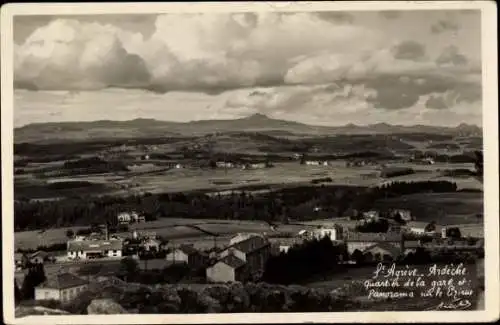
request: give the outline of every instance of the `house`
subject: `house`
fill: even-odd
[[[48,259],[49,255],[47,252],[43,251],[38,251],[30,255],[29,256],[28,258],[30,263],[35,264],[41,264],[45,262]]]
[[[160,251],[161,242],[158,240],[154,238],[146,238],[142,243],[142,247],[143,247],[145,251],[156,251],[156,252]]]
[[[317,239],[321,239],[325,237],[325,236],[329,237],[331,241],[336,241],[342,239],[343,235],[343,229],[344,228],[339,225],[336,224],[332,227],[323,227],[316,229],[315,228],[312,232],[312,236]]]
[[[15,253],[14,256],[15,266],[20,268],[24,268],[28,265],[29,261],[29,260],[28,256],[24,253]]]
[[[234,236],[230,238],[229,246],[231,246],[235,245],[235,244],[246,240],[252,237],[259,236],[259,237],[263,237],[263,235],[256,233],[239,233]]]
[[[347,250],[349,254],[353,254],[353,252],[357,250],[362,251],[375,244],[382,243],[382,242],[395,244],[396,245],[402,245],[403,241],[403,237],[401,232],[374,233],[347,232],[345,238],[344,238],[347,246]]]
[[[61,273],[55,275],[44,282],[39,286],[35,287],[35,300],[57,300],[63,302],[67,302],[72,300],[80,293],[88,288],[88,281],[87,281],[69,273]]]
[[[430,229],[429,227],[430,223],[426,222],[410,221],[412,222],[407,222],[407,223],[404,227],[404,229],[408,232],[412,234],[419,235],[434,235],[437,233],[441,234],[441,229],[442,227],[436,224],[434,224]]]
[[[132,222],[138,223],[141,222],[145,222],[145,216],[134,211],[132,212],[126,212],[120,213],[117,217],[119,225],[120,224],[128,224]]]
[[[193,268],[197,268],[202,267],[205,263],[207,261],[208,257],[203,254],[190,245],[181,245],[181,246],[174,248],[171,252],[166,255],[166,260],[175,263],[185,263],[189,266]]]
[[[229,255],[233,255],[238,258],[246,262],[247,264],[246,266],[250,275],[259,274],[257,273],[263,272],[265,264],[267,260],[271,254],[271,247],[270,242],[266,239],[262,237],[258,236],[254,236],[228,247],[220,253],[221,258],[225,257]]]
[[[219,168],[232,168],[234,167],[234,163],[230,162],[221,161],[217,161],[216,163],[216,167]]]
[[[305,238],[301,237],[293,237],[289,238],[285,237],[283,238],[271,238],[270,240],[271,244],[275,245],[277,247],[277,251],[276,253],[278,254],[282,252],[286,253],[292,247],[296,245],[300,245],[304,242]]]
[[[379,242],[364,249],[362,253],[365,257],[365,261],[372,262],[387,262],[396,260],[402,253],[401,248],[398,244],[385,242]]]
[[[90,259],[108,257],[115,257],[117,258],[122,257],[123,245],[123,241],[120,239],[110,239],[108,240],[72,240],[67,242],[67,255],[69,259]]]
[[[410,210],[396,209],[394,210],[392,210],[390,214],[392,218],[396,218],[398,215],[401,219],[402,220],[408,222],[413,220],[413,217]]]
[[[371,221],[375,221],[379,220],[379,212],[377,211],[373,211],[373,210],[371,211],[363,212],[363,218],[366,220]]]
[[[206,277],[208,281],[215,282],[233,282],[237,281],[241,282],[245,280],[246,276],[246,262],[233,255],[227,255],[213,265],[206,269]]]
[[[305,161],[306,166],[307,165],[315,166],[319,166],[322,164],[318,161]]]

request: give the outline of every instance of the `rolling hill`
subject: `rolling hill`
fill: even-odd
[[[362,134],[388,134],[419,133],[461,135],[473,135],[480,136],[482,132],[481,128],[475,125],[462,124],[456,127],[440,127],[420,125],[409,126],[393,125],[385,123],[363,126],[352,124],[334,127],[309,125],[297,122],[270,118],[262,114],[255,114],[248,117],[231,120],[204,120],[185,122],[175,122],[150,119],[137,119],[126,121],[112,121],[104,120],[100,121],[84,122],[35,123],[14,129],[14,143],[31,142],[35,143],[44,142],[54,142],[72,140],[139,138],[152,137],[200,135],[221,132],[268,132],[311,135]]]

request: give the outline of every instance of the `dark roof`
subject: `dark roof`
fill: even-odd
[[[400,249],[396,246],[392,244],[385,242],[380,242],[366,248],[364,251],[365,252],[369,251],[377,247],[381,249],[389,252],[392,256],[396,256],[400,254]]]
[[[244,253],[250,253],[269,245],[269,242],[265,239],[261,237],[257,236],[253,236],[243,241],[237,243],[232,246],[233,247],[243,252]]]
[[[29,258],[33,258],[39,256],[43,258],[45,258],[50,255],[47,252],[43,251],[37,251],[29,256],[31,257]]]
[[[88,284],[88,281],[87,281],[69,273],[60,273],[62,274],[57,274],[47,280],[38,287],[44,288],[59,289],[59,290],[68,288],[77,287],[83,285]]]
[[[186,254],[189,255],[191,255],[199,253],[193,246],[189,245],[181,245],[181,246],[177,248]]]
[[[227,255],[219,261],[235,269],[237,269],[243,267],[246,263],[246,262],[238,258],[233,255]]]

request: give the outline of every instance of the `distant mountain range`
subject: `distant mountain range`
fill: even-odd
[[[297,122],[270,118],[262,114],[255,114],[248,117],[230,120],[206,120],[183,122],[162,121],[153,119],[137,119],[126,121],[112,121],[106,120],[87,122],[73,122],[35,123],[14,129],[14,139],[15,143],[24,142],[51,142],[61,140],[70,140],[99,139],[140,137],[185,136],[200,135],[219,132],[269,132],[317,135],[356,134],[376,134],[421,133],[444,134],[476,136],[482,136],[482,128],[477,126],[463,123],[456,127],[441,127],[421,125],[406,126],[381,123],[364,126],[350,124],[335,127],[310,125]]]

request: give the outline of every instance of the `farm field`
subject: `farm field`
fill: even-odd
[[[313,179],[329,177],[333,181],[329,184],[345,185],[374,186],[389,182],[402,181],[449,180],[456,182],[459,189],[464,188],[482,189],[482,184],[474,178],[453,178],[441,176],[441,170],[455,168],[462,168],[473,169],[472,164],[446,164],[424,165],[407,163],[403,164],[392,164],[398,167],[410,167],[416,170],[415,174],[396,177],[388,179],[380,177],[381,166],[345,167],[345,161],[337,161],[329,166],[311,166],[301,165],[297,162],[281,163],[276,163],[274,168],[249,170],[233,169],[210,169],[188,168],[135,173],[131,172],[119,175],[110,173],[106,174],[63,177],[53,177],[42,180],[40,179],[28,178],[24,175],[16,180],[17,188],[16,197],[23,196],[33,198],[42,198],[59,197],[76,193],[80,195],[96,193],[95,194],[125,195],[132,193],[138,194],[148,192],[154,193],[177,192],[203,189],[215,191],[229,190],[241,187],[258,185],[271,187],[310,184]],[[76,191],[58,190],[51,190],[43,191],[44,187],[53,188],[55,182],[73,182],[78,180],[89,182],[90,186],[74,189]]]
[[[400,197],[383,199],[376,201],[374,208],[382,209],[385,208],[394,208],[403,207],[411,211],[418,221],[424,221],[429,222],[434,220],[439,224],[445,225],[452,224],[473,224],[482,223],[482,220],[476,219],[476,214],[483,214],[483,192],[456,192],[454,193],[421,193],[408,195],[404,195]]]

